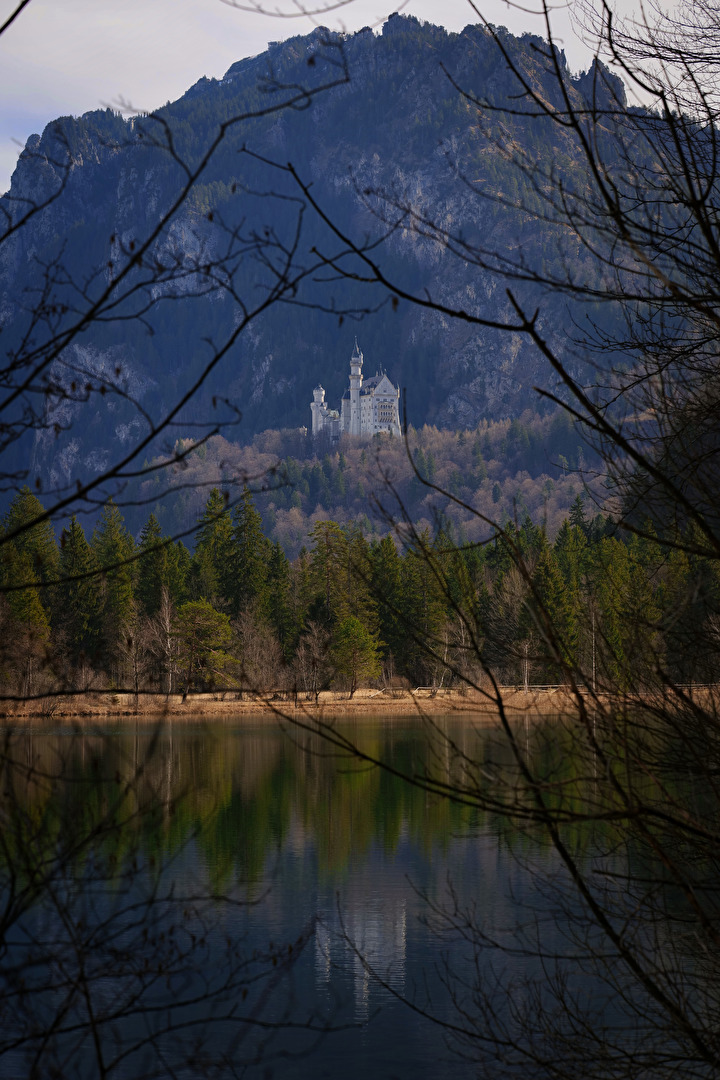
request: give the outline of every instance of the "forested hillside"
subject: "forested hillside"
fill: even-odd
[[[518,89],[498,46],[481,26],[455,34],[409,17],[392,16],[377,35],[369,30],[346,36],[320,31],[271,46],[266,54],[233,65],[222,80],[204,79],[156,115],[125,120],[109,110],[60,120],[29,140],[1,206],[10,228],[0,253],[0,314],[5,354],[41,356],[46,339],[54,345],[37,392],[46,393],[43,416],[5,455],[6,468],[40,480],[44,490],[95,476],[151,431],[153,422],[175,399],[178,386],[198,385],[172,421],[173,438],[191,437],[197,424],[236,422],[230,438],[247,441],[263,429],[305,425],[313,386],[321,380],[336,405],[346,382],[352,335],[359,328],[368,368],[381,367],[407,392],[408,420],[417,427],[474,428],[478,422],[511,419],[540,404],[533,387],[554,388],[554,377],[527,341],[402,304],[390,304],[386,293],[323,271],[322,263],[345,247],[299,191],[297,180],[310,185],[322,212],[355,244],[386,234],[380,260],[391,280],[489,318],[507,318],[510,304],[493,271],[515,256],[551,277],[572,257],[577,273],[595,281],[600,270],[555,223],[533,220],[527,211],[541,208],[532,181],[509,162],[501,141],[509,139],[542,168],[560,168],[568,185],[583,183],[576,152],[550,126],[479,111],[471,95],[487,94],[505,103]],[[452,224],[457,238],[478,238],[497,255],[492,266],[474,265],[429,227],[408,229],[392,219],[408,201],[439,228]],[[539,92],[554,100],[559,91],[532,39],[501,33],[504,46]],[[543,324],[551,343],[570,358],[571,300],[560,290],[546,301]],[[587,82],[565,73],[572,99],[582,103]],[[178,208],[164,218],[193,169],[201,169]],[[270,297],[268,309],[248,313],[248,299]],[[538,291],[530,280],[517,286],[530,304]],[[87,308],[64,349],[62,333]]]
[[[156,471],[136,492],[139,507],[127,506],[128,525],[139,532],[149,505],[167,535],[186,534],[196,523],[211,487],[218,486],[234,500],[238,478],[249,477],[268,537],[279,541],[288,557],[294,558],[308,541],[315,523],[328,518],[358,528],[367,539],[387,533],[390,518],[406,517],[419,528],[434,531],[440,521],[450,521],[465,540],[483,541],[491,534],[491,521],[522,521],[528,514],[554,538],[572,503],[599,464],[587,451],[573,422],[564,411],[542,418],[528,410],[520,418],[482,424],[471,430],[450,431],[428,426],[408,431],[407,442],[379,437],[362,441],[345,437],[337,445],[290,430],[261,432],[245,447],[217,435],[190,453],[180,464]],[[608,492],[598,483],[594,495],[599,506],[605,502]]]
[[[458,680],[553,683],[562,679],[561,662],[550,660],[538,629],[547,613],[554,621],[564,663],[585,663],[599,686],[622,689],[630,671],[635,682],[651,684],[659,655],[675,680],[716,679],[714,641],[720,585],[715,563],[642,537],[619,533],[612,517],[588,514],[579,495],[553,541],[527,514],[518,524],[511,522],[487,544],[458,543],[458,530],[446,521],[432,531],[399,521],[397,530],[368,541],[356,525],[315,519],[305,548],[292,560],[264,534],[261,517],[247,488],[232,511],[220,489],[213,488],[200,515],[195,551],[165,538],[152,514],[134,542],[117,507],[110,501],[90,538],[75,517],[57,539],[47,521],[3,543],[0,680],[3,694],[29,696],[72,689],[115,688],[163,693],[224,688],[297,691],[311,696],[330,686],[354,692],[361,685],[386,685],[397,679],[434,687]],[[42,509],[27,488],[17,495],[1,526],[7,538]],[[706,627],[706,646],[698,647],[697,627]]]

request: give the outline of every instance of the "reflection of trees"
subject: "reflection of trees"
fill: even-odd
[[[259,1059],[269,1032],[292,1029],[292,1019],[283,1008],[286,977],[312,935],[312,925],[288,947],[247,943],[242,933],[227,935],[227,924],[247,902],[232,883],[222,894],[192,875],[178,873],[193,835],[193,817],[182,820],[183,762],[171,733],[161,749],[156,732],[142,735],[137,731],[118,737],[63,732],[55,736],[32,732],[6,736],[0,770],[0,873],[2,957],[0,976],[0,1059],[3,1075],[155,1076],[161,1064],[169,1076],[193,1063],[193,1075],[219,1075]],[[327,1023],[312,1016],[299,1029],[298,1051],[325,1028]]]
[[[250,729],[194,727],[191,722],[166,726],[157,735],[139,724],[110,738],[86,732],[73,737],[41,732],[13,737],[13,754],[31,755],[5,795],[6,814],[15,800],[23,821],[44,820],[49,836],[60,836],[65,815],[75,817],[87,832],[119,788],[122,793],[110,846],[122,843],[151,857],[179,854],[191,837],[196,837],[214,887],[219,890],[236,881],[259,881],[267,861],[292,830],[315,855],[321,875],[340,875],[374,845],[393,853],[402,835],[407,835],[427,853],[446,847],[453,834],[480,820],[471,808],[428,796],[425,790],[409,787],[381,769],[354,769],[338,773],[336,756],[325,754],[321,740],[297,746],[275,727],[262,722]],[[400,771],[459,780],[462,771],[457,760],[439,763],[414,722],[394,722],[385,727],[368,720],[348,728],[371,757],[387,757]],[[463,726],[453,730],[453,740],[468,751],[495,742],[491,730],[479,733]],[[61,756],[77,782],[73,799],[45,778],[53,776]],[[547,757],[555,743],[538,744],[538,751]],[[7,840],[5,858],[14,856]],[[489,775],[482,783],[492,788]]]
[[[18,495],[0,529],[0,678],[6,698],[86,688],[92,677],[90,662],[100,651],[113,686],[130,676],[137,692],[151,666],[172,688],[175,654],[173,632],[184,632],[186,682],[223,662],[224,634],[192,642],[190,611],[174,625],[167,565],[177,553],[150,522],[138,550],[122,525],[119,507],[146,502],[159,512],[170,487],[182,490],[182,466],[208,439],[239,420],[238,406],[211,385],[254,322],[283,298],[294,302],[317,261],[306,256],[302,206],[260,179],[264,168],[246,144],[254,124],[271,123],[285,110],[306,109],[321,89],[348,81],[341,43],[319,32],[317,56],[303,57],[301,78],[283,72],[245,90],[208,132],[207,118],[171,108],[127,122],[110,113],[60,120],[27,145],[11,192],[0,200],[0,288],[3,310],[0,412],[0,489]],[[55,740],[33,733],[23,740],[7,734],[0,756],[0,1068],[3,1075],[175,1075],[236,1074],[268,1050],[265,1041],[294,1020],[283,1009],[283,978],[304,946],[307,933],[292,952],[250,948],[223,933],[222,922],[244,902],[230,873],[220,874],[230,885],[222,897],[208,880],[175,888],[171,863],[182,862],[196,826],[225,793],[202,789],[192,805],[183,799],[203,756],[180,753],[176,739],[135,733],[129,737],[67,733]],[[156,394],[140,360],[174,323],[182,327],[182,345],[168,389]],[[64,557],[40,550],[40,541],[53,539],[50,523],[69,520]],[[218,301],[211,334],[199,341],[194,319],[199,304]],[[103,208],[98,211],[100,165],[121,161]],[[87,545],[79,521],[103,513],[92,544]],[[51,670],[48,622],[60,630]],[[27,3],[22,2],[0,30],[9,33]],[[225,213],[214,206],[214,188],[223,192]],[[42,504],[23,485],[28,481],[43,498]],[[306,1031],[325,1028],[310,1018]]]
[[[219,942],[242,903],[258,898],[277,918],[287,902],[271,886],[280,853],[289,851],[302,867],[303,888],[310,882],[334,894],[336,884],[344,883],[340,910],[330,901],[315,948],[316,966],[326,955],[352,978],[359,1018],[364,1018],[373,975],[380,976],[396,994],[408,991],[404,936],[410,923],[425,909],[443,931],[467,936],[478,929],[478,917],[489,912],[501,927],[509,918],[495,878],[497,858],[517,867],[510,878],[520,888],[533,868],[555,866],[555,887],[566,888],[544,832],[533,824],[533,808],[519,782],[517,769],[496,728],[475,729],[468,721],[440,720],[424,729],[420,721],[366,721],[335,727],[369,756],[395,768],[338,769],[338,759],[316,738],[297,746],[275,727],[261,721],[253,728],[170,726],[157,733],[136,725],[114,735],[29,732],[15,736],[7,756],[25,764],[0,805],[4,817],[14,805],[26,831],[4,831],[2,875],[16,873],[31,834],[38,859],[61,846],[72,820],[85,836],[97,832],[97,845],[69,857],[62,888],[85,879],[90,869],[110,902],[91,891],[82,902],[87,934],[97,936],[97,958],[127,986],[140,973],[121,948],[111,965],[108,952],[131,902],[148,905],[135,927],[140,935],[146,923],[154,928],[131,952],[149,958],[153,979],[161,969],[173,978],[210,966],[226,980],[205,987],[221,1011],[224,992],[262,986],[262,968],[251,969],[241,947],[225,964]],[[545,778],[552,810],[563,820],[562,840],[581,863],[599,848],[608,852],[606,866],[622,874],[625,860],[614,849],[616,834],[613,822],[582,823],[583,812],[593,802],[596,780],[573,754],[572,733],[559,722],[528,730],[521,721],[516,732],[534,769]],[[376,869],[408,840],[422,856],[414,903],[384,891]],[[448,910],[445,877],[433,871],[439,854],[442,866],[454,838],[470,833],[478,839],[469,846],[473,865],[455,864],[458,910]],[[168,925],[176,925],[173,938],[188,942],[192,933],[202,945],[195,952],[164,943]],[[517,791],[513,822],[498,804],[499,792]],[[188,900],[188,881],[195,896],[228,897],[217,906]],[[469,901],[464,873],[481,882]],[[47,782],[63,759],[63,785]],[[568,895],[568,927],[578,912]],[[487,976],[486,958],[477,953],[478,971]],[[107,935],[104,941],[96,926],[101,913]],[[452,785],[455,801],[446,798],[446,785]],[[635,866],[648,853],[637,849]],[[401,777],[419,777],[412,787]],[[347,939],[357,951],[344,952]]]
[[[651,7],[651,22],[620,20],[610,4],[580,5],[597,60],[583,79],[571,80],[558,41],[533,42],[531,58],[503,29],[480,27],[482,43],[496,46],[509,82],[502,87],[461,78],[454,88],[512,174],[501,190],[489,191],[462,149],[452,156],[469,212],[461,222],[399,189],[366,188],[363,195],[378,217],[377,234],[367,239],[335,225],[344,254],[327,262],[337,273],[480,332],[506,331],[508,347],[524,338],[557,382],[540,394],[565,410],[596,455],[612,504],[616,535],[601,537],[594,558],[583,552],[586,522],[580,505],[552,555],[565,566],[558,577],[542,534],[534,556],[522,542],[526,524],[499,519],[476,507],[476,518],[508,556],[506,611],[477,612],[476,596],[455,597],[440,559],[418,533],[400,500],[387,507],[387,516],[420,557],[467,632],[473,663],[460,670],[440,632],[423,640],[427,658],[486,694],[496,711],[514,768],[508,775],[436,733],[439,758],[444,747],[461,768],[450,780],[405,770],[406,781],[545,836],[555,852],[557,873],[536,876],[544,901],[514,920],[506,933],[491,933],[478,910],[436,909],[438,917],[464,936],[478,963],[469,982],[456,981],[457,1035],[484,1074],[500,1077],[712,1077],[720,1072],[720,982],[703,958],[717,953],[720,904],[718,853],[718,656],[714,631],[720,558],[718,425],[719,290],[718,11],[711,3],[688,0],[676,16]],[[574,709],[563,730],[575,776],[559,761],[539,756],[511,722],[487,625],[498,613],[518,640],[538,643],[534,663],[568,688]],[[440,284],[408,285],[381,246],[409,233],[444,257],[450,252],[468,278],[462,301]],[[500,242],[479,224],[496,208],[522,215],[528,232],[550,225],[557,250],[535,261],[525,241]],[[327,742],[356,761],[396,769],[319,722]],[[478,303],[476,291],[491,276],[502,299],[490,314]],[[415,472],[433,494],[472,512],[452,488]],[[618,71],[643,104],[630,109]],[[549,32],[552,6],[541,4]],[[316,202],[314,207],[329,225],[331,215]],[[552,149],[547,165],[537,145]]]

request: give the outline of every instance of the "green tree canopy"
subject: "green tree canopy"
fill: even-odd
[[[133,614],[135,563],[128,562],[134,553],[134,541],[126,529],[122,515],[113,501],[109,500],[105,506],[96,529],[93,534],[91,546],[101,574],[100,601],[101,643],[107,659],[112,662],[118,659],[125,634],[125,625]]]
[[[83,657],[89,659],[93,657],[97,649],[100,637],[101,593],[97,559],[86,539],[84,529],[73,515],[69,525],[62,532],[60,550],[60,583],[57,589],[57,624],[65,639],[64,644],[74,664]]]
[[[348,616],[338,623],[333,632],[331,646],[331,658],[338,674],[349,684],[351,698],[361,682],[378,678],[381,668],[378,639],[355,616]]]
[[[230,578],[232,562],[232,521],[226,497],[218,488],[212,488],[199,523],[190,574],[190,593],[196,599],[205,599],[219,607],[224,606],[231,593]]]
[[[249,489],[245,486],[241,497],[233,512],[231,539],[229,547],[229,563],[226,569],[227,584],[230,615],[236,616],[243,610],[263,602],[266,586],[272,546],[263,533],[262,519],[255,507]]]
[[[177,643],[177,661],[186,694],[195,686],[213,686],[226,683],[233,669],[233,659],[228,652],[233,642],[233,634],[229,617],[213,608],[207,600],[201,599],[183,604],[179,609],[173,623],[173,634]]]

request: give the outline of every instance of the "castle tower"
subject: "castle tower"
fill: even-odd
[[[312,435],[315,436],[322,430],[323,424],[323,415],[328,407],[325,404],[325,390],[319,383],[313,391],[313,402],[311,403],[312,423]]]
[[[363,360],[363,355],[358,346],[357,338],[355,338],[355,344],[350,363],[350,425],[349,434],[356,435],[361,435],[360,414],[360,392],[363,380],[362,372]]]

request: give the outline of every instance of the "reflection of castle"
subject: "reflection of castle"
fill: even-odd
[[[401,435],[398,407],[399,391],[392,383],[386,374],[382,372],[364,381],[362,373],[363,357],[356,340],[350,363],[349,387],[343,395],[340,412],[329,408],[325,401],[325,390],[318,384],[313,393],[313,401],[310,406],[312,414],[312,434],[316,436],[323,432],[328,433],[331,438],[339,438],[341,433],[368,437],[382,432],[397,436]]]
[[[315,937],[315,971],[318,984],[330,983],[333,973],[341,970],[351,976],[354,986],[355,1012],[359,1019],[366,1020],[370,1010],[370,995],[373,984],[371,972],[400,995],[404,992],[407,948],[407,915],[405,898],[369,898],[362,889],[361,895],[347,898],[347,907],[341,920],[336,912],[325,921],[317,923]]]

